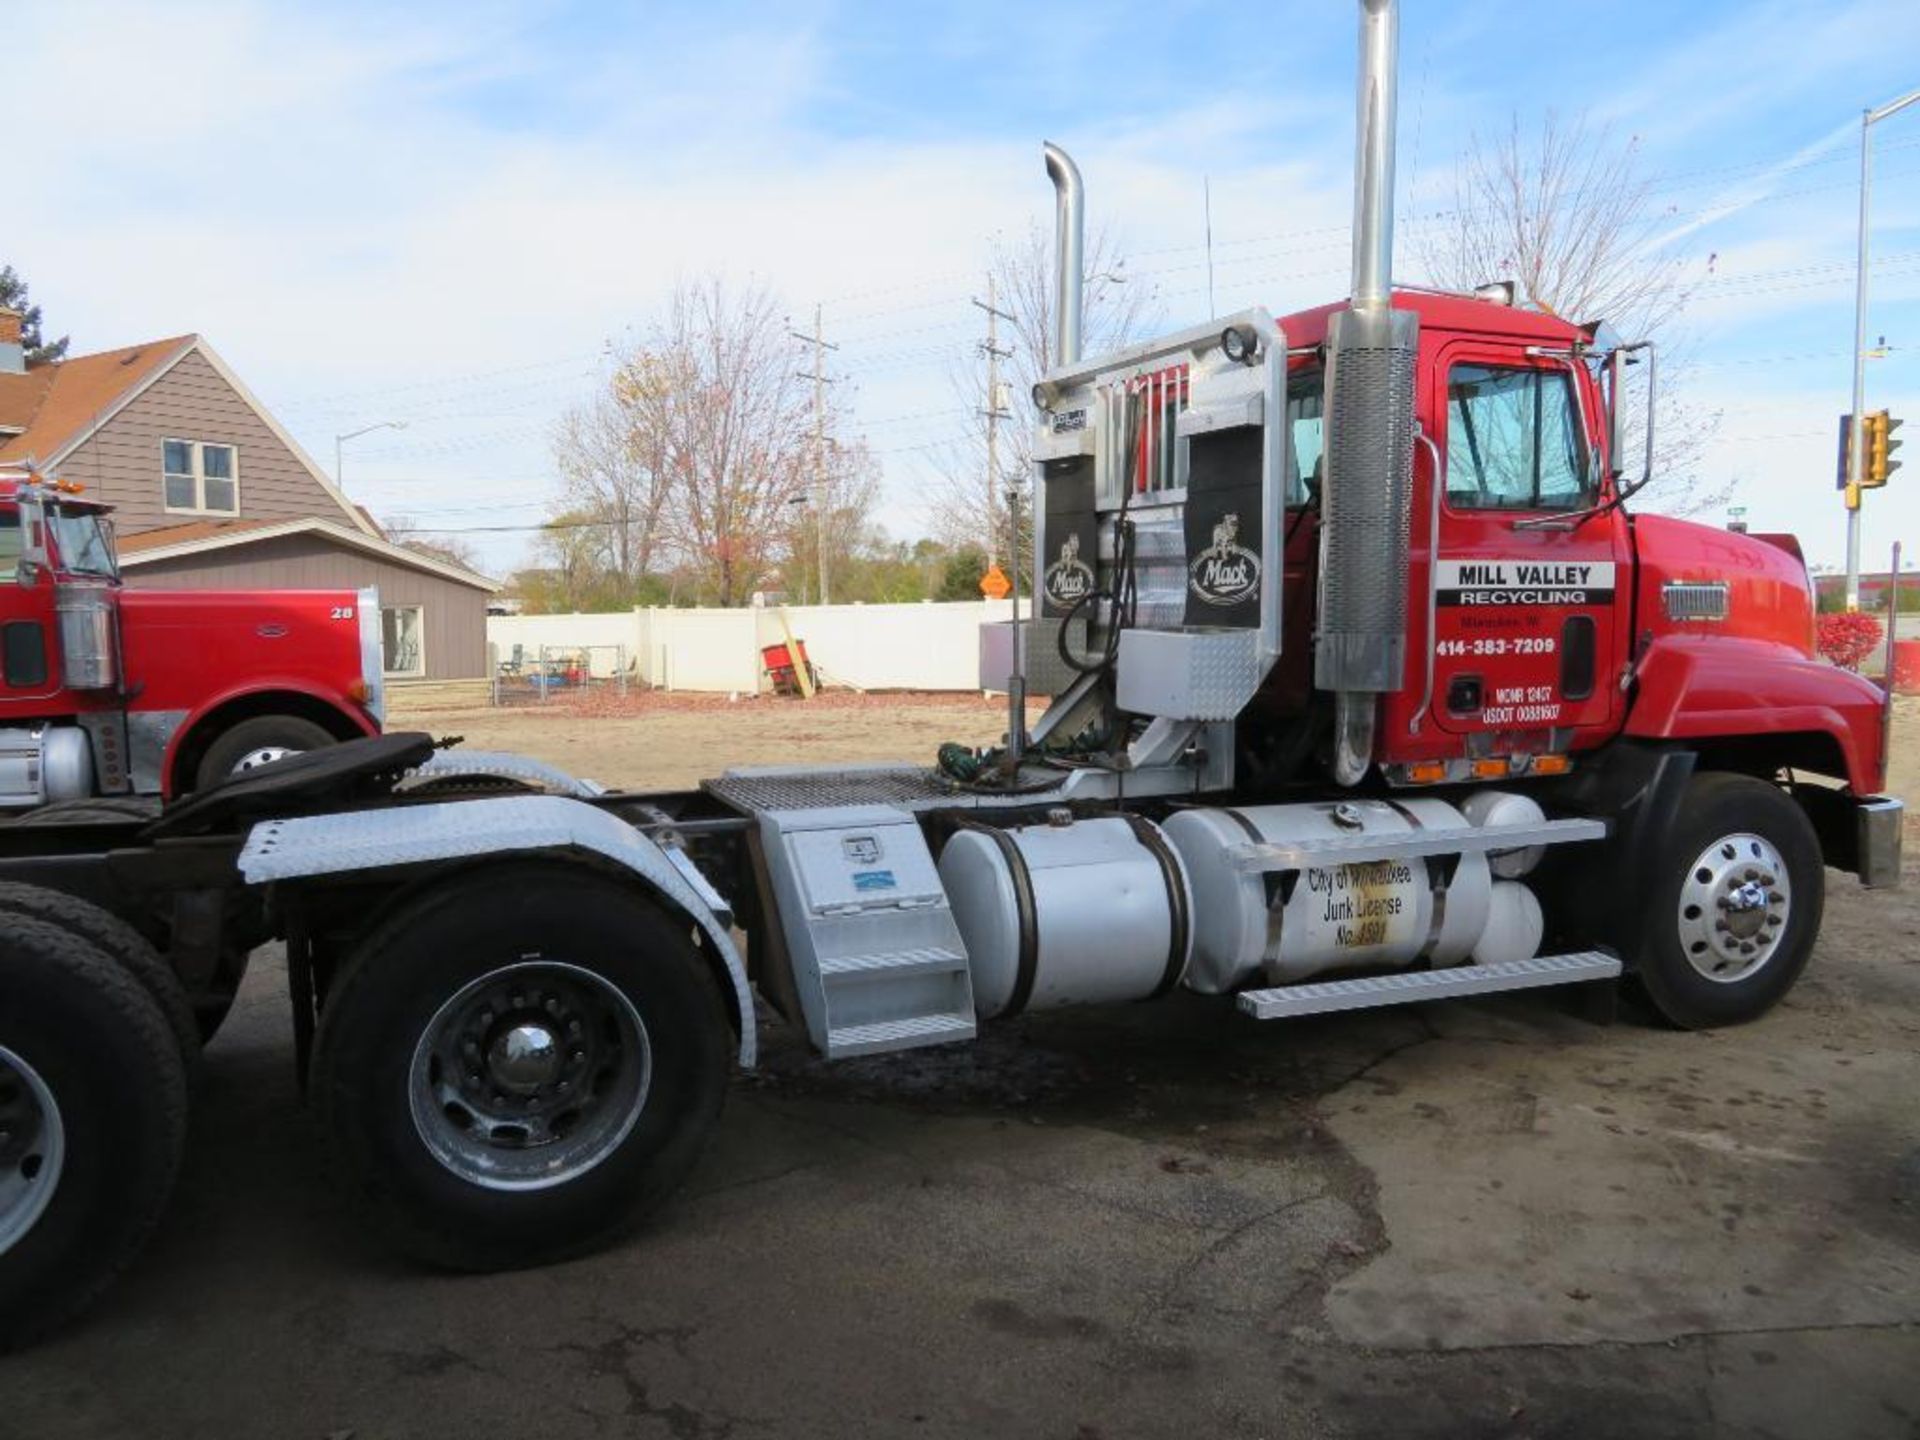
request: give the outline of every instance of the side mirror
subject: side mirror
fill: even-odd
[[[1617,481],[1625,472],[1623,456],[1626,440],[1625,408],[1626,366],[1642,363],[1635,357],[1644,351],[1646,371],[1646,403],[1645,440],[1642,474],[1627,490],[1638,490],[1652,478],[1655,431],[1654,414],[1656,395],[1656,357],[1654,341],[1641,341],[1614,348],[1609,357],[1609,413],[1608,446],[1610,474]]]

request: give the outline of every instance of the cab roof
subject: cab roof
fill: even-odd
[[[1588,335],[1584,327],[1540,310],[1495,302],[1457,293],[1397,287],[1392,294],[1392,308],[1418,313],[1423,328],[1470,333],[1481,333],[1565,345]],[[1290,347],[1317,346],[1325,341],[1331,316],[1349,308],[1349,302],[1344,299],[1283,316],[1278,322]]]

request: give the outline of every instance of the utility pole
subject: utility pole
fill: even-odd
[[[821,306],[817,303],[812,337],[789,328],[792,337],[814,348],[813,370],[796,372],[801,378],[812,379],[814,386],[813,494],[816,520],[818,579],[821,605],[830,604],[827,546],[828,497],[825,478],[824,435],[825,407],[825,385],[832,383],[825,373],[825,351],[838,351],[839,346],[824,341]]]
[[[1871,142],[1872,126],[1920,100],[1918,89],[1879,106],[1862,111],[1855,322],[1851,414],[1847,470],[1847,547],[1845,605],[1849,612],[1858,611],[1861,534],[1860,506],[1864,474],[1864,395],[1869,263],[1869,213],[1871,189]]]
[[[1014,355],[1013,349],[998,345],[998,321],[1004,319],[1012,324],[1014,317],[998,308],[994,274],[990,270],[987,276],[987,298],[984,302],[976,298],[971,302],[986,313],[987,335],[980,349],[987,357],[986,407],[981,412],[987,422],[986,457],[987,474],[988,560],[990,566],[997,563],[997,526],[1000,514],[997,457],[997,439],[998,421],[1012,417],[1003,406],[999,373],[999,362]],[[1010,538],[1010,547],[1017,550],[1020,538],[1016,532]]]

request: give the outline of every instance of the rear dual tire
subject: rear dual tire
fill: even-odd
[[[378,1231],[398,1249],[430,1264],[458,1270],[492,1270],[544,1263],[594,1250],[643,1217],[681,1183],[702,1151],[723,1104],[732,1047],[729,1020],[706,960],[690,939],[688,924],[621,885],[575,866],[530,863],[486,868],[442,883],[386,921],[357,949],[328,993],[316,1041],[312,1089],[337,1166]]]
[[[187,1070],[174,1029],[147,989],[122,964],[68,929],[14,912],[0,926],[0,1179],[0,1351],[26,1344],[62,1324],[90,1303],[136,1256],[160,1220],[178,1174],[185,1143],[188,1100]]]

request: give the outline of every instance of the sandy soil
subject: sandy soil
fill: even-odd
[[[689,787],[732,766],[898,760],[931,763],[941,742],[955,740],[975,745],[997,743],[1007,730],[1005,701],[966,695],[825,695],[810,701],[767,697],[730,702],[724,697],[645,694],[580,707],[557,701],[546,707],[514,708],[400,709],[390,719],[389,729],[424,729],[436,735],[464,735],[466,747],[522,752],[614,787],[651,790]]]

